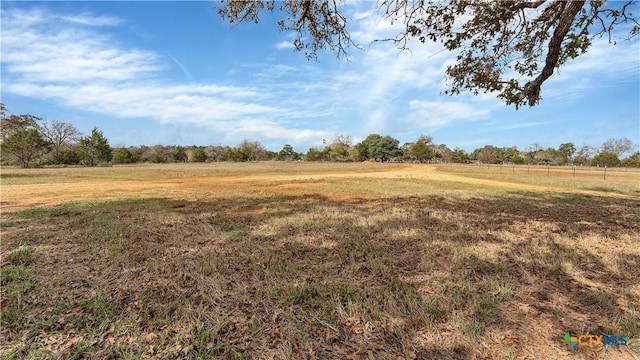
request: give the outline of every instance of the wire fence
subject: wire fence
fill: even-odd
[[[640,181],[640,167],[619,167],[577,166],[571,166],[534,165],[528,164],[524,165],[508,164],[461,164],[451,163],[444,166],[454,168],[458,170],[498,174],[502,173],[506,175],[510,173],[516,175],[538,177],[551,177],[601,179],[601,180],[614,179],[627,179]]]

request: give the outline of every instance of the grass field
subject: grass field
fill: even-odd
[[[402,164],[276,163],[241,163],[116,166],[101,168],[1,169],[1,357],[12,359],[104,358],[125,359],[477,359],[554,359],[559,358],[640,359],[640,172],[620,170],[609,171],[605,182],[599,169],[584,169],[574,178],[571,169],[547,175],[547,168],[496,168]],[[618,347],[578,346],[571,352],[563,341],[565,333],[628,336],[628,345]]]

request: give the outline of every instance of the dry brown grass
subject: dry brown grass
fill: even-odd
[[[370,164],[270,164],[118,167],[98,169],[2,169],[2,356],[17,358],[206,358],[353,359],[596,358],[621,359],[639,357],[640,314],[640,201],[632,184],[616,187],[615,179],[594,191],[590,185],[538,184],[505,178],[489,178],[483,173],[437,172],[434,167]],[[628,334],[633,343],[621,348],[581,347],[570,353],[560,341],[565,334]]]

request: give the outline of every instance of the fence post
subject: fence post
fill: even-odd
[[[604,176],[603,180],[606,180],[606,173],[607,167],[605,164],[604,169]]]
[[[574,163],[573,168],[573,176],[575,179],[576,175],[576,166]]]

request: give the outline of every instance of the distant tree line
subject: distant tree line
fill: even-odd
[[[545,148],[537,144],[523,150],[513,147],[498,147],[486,145],[469,153],[459,148],[451,149],[444,144],[436,144],[431,136],[421,136],[413,142],[408,142],[400,145],[400,141],[390,136],[371,134],[360,142],[354,144],[350,136],[338,135],[320,147],[312,147],[305,153],[297,153],[290,144],[285,144],[281,150],[276,152],[265,149],[260,142],[245,140],[236,146],[187,146],[171,145],[137,146],[112,148],[101,130],[94,127],[90,135],[82,136],[72,124],[57,121],[43,122],[41,118],[29,114],[25,115],[9,114],[4,105],[0,103],[1,116],[0,159],[3,164],[19,165],[23,167],[50,165],[76,165],[95,166],[105,164],[209,162],[287,161],[325,161],[348,162],[364,161],[387,162],[513,164],[618,166],[640,167],[640,150],[628,155],[634,148],[633,142],[626,138],[606,140],[599,148],[585,145],[578,148],[572,143],[565,143],[556,148],[549,147]]]

